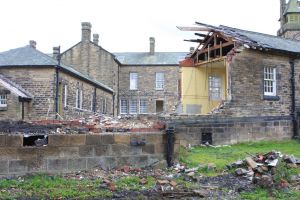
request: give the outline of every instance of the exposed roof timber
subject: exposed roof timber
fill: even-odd
[[[192,39],[188,40],[183,40],[189,42],[194,42],[199,43],[203,42],[203,40],[197,39]]]
[[[214,50],[219,49],[222,47],[222,48],[228,46],[233,45],[233,42],[227,42],[225,43],[213,46],[209,48],[210,51]],[[199,53],[200,54],[208,52],[208,48],[204,48],[206,49],[202,49]]]
[[[182,31],[212,31],[212,29],[204,27],[185,27],[177,26],[178,29]]]
[[[196,35],[201,37],[205,37],[209,34],[196,33],[193,33]]]

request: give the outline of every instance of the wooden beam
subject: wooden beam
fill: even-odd
[[[202,37],[206,37],[207,35],[208,34],[197,33],[193,33],[196,35]]]
[[[189,40],[183,40],[189,42],[194,42],[199,43],[203,42],[203,40],[197,39],[193,39]]]
[[[226,43],[218,45],[216,45],[212,47],[211,46],[208,50],[208,48],[203,49],[198,53],[200,54],[205,53],[209,51],[215,50],[216,49],[225,47],[231,45],[233,45],[233,42],[226,42]]]
[[[211,28],[199,27],[187,27],[177,26],[178,29],[182,31],[212,31],[212,29]]]

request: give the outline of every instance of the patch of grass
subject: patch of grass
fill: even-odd
[[[154,187],[156,183],[156,179],[152,177],[151,176],[147,177],[147,183],[144,185],[140,183],[141,179],[137,176],[127,176],[129,177],[124,177],[118,180],[117,179],[116,185],[118,190],[137,190],[148,189]]]
[[[292,200],[296,200],[300,199],[300,192],[298,191],[286,190],[288,191],[282,190],[275,190],[273,189],[271,190],[263,188],[257,188],[255,191],[251,192],[243,192],[241,193],[241,197],[242,199],[253,200],[265,200],[276,199],[280,199],[284,200],[287,199]]]
[[[36,176],[25,177],[24,180],[0,180],[0,199],[15,199],[20,197],[25,198],[52,199],[56,199],[63,198],[61,199],[71,198],[82,199],[86,198],[101,197],[110,197],[113,195],[110,191],[98,188],[100,183],[103,181],[99,180],[94,181],[90,180],[78,180],[66,179],[59,176],[35,175]]]
[[[226,165],[230,164],[238,160],[243,160],[247,156],[251,155],[255,155],[259,153],[265,153],[269,152],[273,150],[280,151],[284,154],[292,154],[297,157],[300,157],[300,143],[295,140],[288,140],[284,141],[273,141],[251,142],[238,144],[230,146],[226,146],[217,148],[198,146],[200,147],[195,147],[189,150],[182,148],[180,150],[180,161],[186,164],[190,167],[194,167],[202,164],[212,163],[216,164],[216,173],[223,171]],[[206,174],[205,168],[199,171]]]

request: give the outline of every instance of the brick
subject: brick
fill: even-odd
[[[23,146],[23,135],[19,135],[20,134],[16,135],[6,135],[6,146],[9,147],[19,147]]]
[[[48,159],[47,162],[47,170],[52,171],[66,171],[68,168],[68,164],[67,159]]]
[[[2,160],[4,161],[0,160],[0,175],[5,174],[9,173],[8,172],[9,167],[8,166],[8,161],[6,160]]]
[[[6,144],[6,135],[1,135],[0,133],[0,147],[7,145]]]
[[[26,172],[27,170],[27,161],[25,160],[10,160],[9,163],[9,173],[19,173]]]
[[[59,157],[79,157],[79,147],[59,147],[59,153],[60,151]]]
[[[70,139],[69,135],[49,135],[48,138],[48,145],[51,146],[69,146],[70,142],[69,144]]]
[[[87,159],[85,158],[77,158],[75,159],[68,159],[68,170],[74,171],[75,170],[86,170],[87,168]]]
[[[70,135],[70,139],[69,144],[72,146],[76,146],[85,145],[86,141],[86,135],[84,134],[78,134],[74,135]]]
[[[80,146],[79,149],[79,156],[82,157],[93,157],[94,155],[94,147],[92,146]]]
[[[155,152],[155,145],[153,144],[148,144],[142,147],[142,152],[145,154],[154,154]]]
[[[114,140],[116,144],[130,144],[130,135],[128,134],[115,134],[114,136]]]
[[[111,155],[111,145],[102,145],[95,147],[95,156],[107,156]]]

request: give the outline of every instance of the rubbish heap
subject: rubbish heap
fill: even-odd
[[[279,183],[280,187],[288,187],[289,183],[288,183],[287,179],[291,179],[293,181],[300,181],[300,175],[290,177],[286,170],[289,168],[296,168],[300,167],[300,159],[296,158],[292,155],[284,155],[280,152],[275,151],[271,151],[271,152],[264,154],[251,155],[242,160],[237,161],[226,167],[229,169],[235,169],[235,175],[242,176],[246,178],[256,184],[263,187],[270,187],[275,186],[275,183]]]

